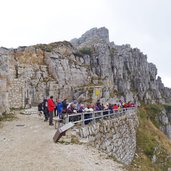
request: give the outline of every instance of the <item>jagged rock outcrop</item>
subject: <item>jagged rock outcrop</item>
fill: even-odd
[[[88,42],[92,40],[100,40],[98,39],[104,40],[104,41],[109,43],[109,33],[108,29],[107,29],[104,27],[98,29],[97,28],[93,28],[82,35],[81,38],[77,39],[75,38],[71,40],[71,43],[75,46],[77,46],[83,43]]]
[[[102,102],[107,101],[114,104],[120,97],[126,97],[127,101],[131,101],[135,102],[142,101],[146,103],[163,103],[171,101],[171,89],[164,87],[160,77],[157,78],[157,69],[155,65],[147,62],[147,56],[142,53],[139,49],[130,47],[130,45],[126,45],[118,46],[109,41],[109,34],[106,28],[103,27],[99,29],[94,28],[84,34],[78,39],[74,39],[70,42],[60,42],[52,43],[47,45],[43,44],[27,47],[20,47],[16,49],[12,49],[0,48],[0,92],[0,112],[1,114],[9,110],[9,108],[22,108],[37,104],[45,97],[52,95],[58,98],[67,98],[71,99],[74,97],[82,101],[89,103],[94,102],[99,98]]]
[[[156,119],[158,119],[160,124],[159,125],[160,130],[161,130],[167,135],[170,140],[171,138],[171,109],[168,105],[165,110],[164,108],[159,115],[160,116]]]
[[[100,30],[96,28],[85,33],[81,38],[72,40],[73,44],[76,45],[79,50],[85,50],[89,49],[92,54],[89,54],[90,58],[90,62],[92,71],[100,78],[105,86],[105,90],[103,90],[103,97],[106,99],[110,99],[109,94],[120,94],[124,94],[128,100],[136,101],[138,100],[145,101],[145,103],[164,103],[171,100],[171,90],[165,87],[162,82],[160,77],[156,78],[157,76],[157,69],[155,65],[147,62],[147,56],[142,53],[139,49],[135,48],[131,48],[130,45],[126,45],[118,46],[108,41],[110,39],[103,39],[109,35],[105,28],[102,28],[106,34],[101,36],[99,34]],[[94,35],[90,38],[85,38],[90,35]]]

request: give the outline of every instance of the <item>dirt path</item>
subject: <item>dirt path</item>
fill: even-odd
[[[3,122],[3,128],[0,128],[0,171],[55,171],[53,170],[60,171],[123,171],[120,164],[117,163],[112,160],[106,158],[105,154],[99,153],[96,149],[83,145],[73,145],[71,144],[67,145],[59,143],[55,144],[52,139],[55,132],[55,130],[53,126],[50,127],[47,122],[43,122],[43,118],[40,118],[37,114],[29,115],[23,115],[17,114],[18,119],[11,122]]]

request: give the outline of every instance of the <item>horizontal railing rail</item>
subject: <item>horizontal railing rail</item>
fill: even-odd
[[[66,114],[65,117],[65,123],[73,122],[74,124],[81,123],[83,127],[86,123],[87,124],[91,122],[95,123],[99,120],[102,119],[117,117],[127,114],[131,111],[135,111],[136,109],[136,107],[131,107],[129,108],[124,108],[120,110],[112,110],[114,111],[108,110],[95,111],[89,112],[76,113],[70,114]]]

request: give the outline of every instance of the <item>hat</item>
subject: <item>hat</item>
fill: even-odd
[[[76,104],[78,103],[77,100],[74,100],[73,103]]]

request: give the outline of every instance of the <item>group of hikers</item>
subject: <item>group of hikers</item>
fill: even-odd
[[[78,113],[87,112],[97,111],[104,110],[110,110],[110,112],[117,111],[131,107],[135,107],[135,104],[134,104],[130,102],[126,103],[126,100],[118,100],[120,101],[116,104],[104,103],[106,104],[101,103],[100,100],[96,100],[98,101],[94,104],[90,104],[86,105],[80,103],[75,99],[74,98],[71,102],[67,102],[69,101],[65,98],[62,102],[60,99],[56,99],[56,101],[53,100],[53,96],[49,96],[51,97],[47,99],[44,99],[38,106],[38,110],[41,114],[43,112],[45,118],[44,121],[48,121],[49,119],[49,126],[54,125],[53,122],[53,116],[57,116],[58,118],[62,120],[63,119],[65,114],[67,113],[68,114]]]

